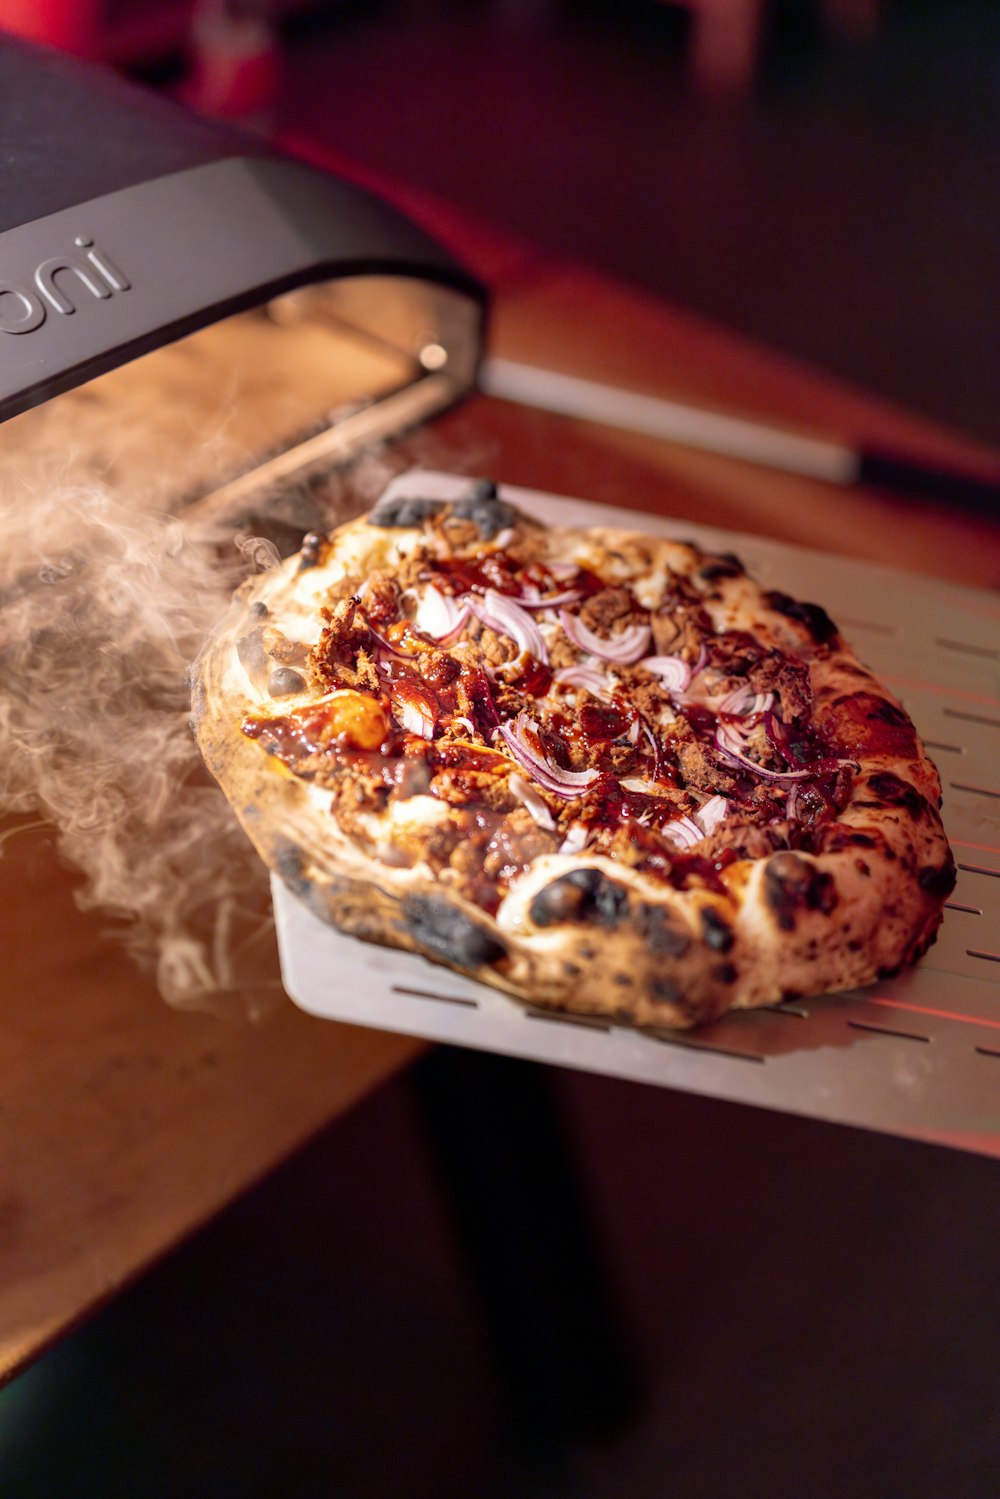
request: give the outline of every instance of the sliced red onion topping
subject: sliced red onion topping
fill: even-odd
[[[599,772],[593,769],[575,772],[564,770],[547,759],[539,747],[539,728],[523,709],[514,721],[500,724],[499,731],[514,759],[544,790],[568,799],[579,797],[599,778]]]
[[[558,850],[560,855],[573,855],[582,851],[586,846],[590,837],[590,831],[586,825],[581,822],[573,822],[569,827],[565,837]]]
[[[568,589],[549,595],[543,595],[532,585],[527,585],[518,601],[524,609],[541,610],[579,601],[582,596],[578,590]]]
[[[582,651],[621,665],[633,664],[642,656],[648,645],[651,637],[650,626],[637,623],[629,626],[618,635],[609,640],[602,639],[593,632],[577,617],[560,608],[559,615],[560,624],[570,641]]]
[[[626,736],[631,745],[636,746],[638,742],[642,728],[642,724],[638,715],[631,720]]]
[[[715,795],[707,800],[694,814],[694,819],[702,829],[706,836],[711,835],[728,814],[729,806],[727,799],[720,795]]]
[[[505,635],[516,643],[522,656],[530,655],[543,664],[548,664],[548,654],[543,636],[531,616],[517,603],[493,589],[487,589],[482,599],[472,594],[465,595],[462,601],[482,623],[499,634]]]
[[[713,707],[716,712],[743,717],[770,712],[774,706],[775,697],[772,692],[756,693],[748,686],[742,686],[711,702],[709,706]]]
[[[387,656],[403,659],[409,659],[410,653],[401,650],[392,643],[369,623],[367,627],[370,634],[377,644],[379,658]]]
[[[796,783],[789,791],[786,802],[786,818],[790,821],[797,819],[797,806],[800,789],[800,786]]]
[[[413,623],[420,632],[440,642],[455,638],[470,618],[471,611],[467,605],[460,605],[453,597],[443,594],[433,585],[428,585],[418,605]]]
[[[658,677],[668,691],[684,692],[690,684],[693,674],[692,668],[680,656],[667,655],[646,657],[637,663],[645,670]]]
[[[659,780],[661,768],[661,758],[659,741],[646,720],[640,714],[639,718],[641,730],[650,746],[653,756],[653,778]]]
[[[560,685],[582,688],[590,692],[595,696],[604,697],[610,694],[610,685],[607,675],[596,667],[588,667],[583,664],[559,669],[554,674],[553,681]]]
[[[546,563],[546,568],[550,575],[558,580],[565,581],[576,576],[579,570],[577,564],[566,561],[554,560]]]
[[[453,723],[462,725],[470,735],[474,736],[476,732],[475,726],[469,718],[464,716],[457,716],[453,719]]]
[[[703,839],[705,835],[702,830],[691,817],[686,816],[663,825],[663,833],[682,848],[689,848]]]
[[[815,773],[811,768],[792,770],[774,771],[761,766],[746,754],[745,742],[733,725],[722,723],[717,726],[715,737],[716,746],[730,762],[762,779],[776,783],[787,783],[808,778]]]
[[[391,683],[389,689],[394,717],[406,731],[428,740],[433,739],[436,722],[436,712],[432,700],[418,685],[409,681]]]
[[[537,791],[515,772],[508,777],[508,785],[512,793],[525,807],[536,824],[546,830],[555,831],[556,824],[548,807]]]
[[[764,714],[764,728],[772,745],[786,763],[796,769],[806,766],[809,762],[793,747],[789,734],[788,728],[776,713],[769,710]]]

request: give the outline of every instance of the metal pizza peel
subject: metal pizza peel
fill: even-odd
[[[356,941],[318,920],[275,878],[272,885],[284,985],[293,1001],[312,1015],[692,1092],[1000,1156],[1000,600],[989,594],[763,539],[503,485],[502,496],[547,523],[621,527],[695,541],[711,550],[735,551],[760,582],[824,604],[862,658],[904,703],[942,776],[944,821],[958,864],[958,879],[937,942],[917,968],[867,988],[733,1015],[688,1033],[639,1031],[607,1020],[538,1011],[418,957]],[[468,489],[467,477],[413,471],[394,480],[389,492],[451,498]]]

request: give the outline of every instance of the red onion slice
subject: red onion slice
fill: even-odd
[[[690,848],[703,839],[705,835],[691,817],[686,816],[663,825],[661,832],[684,849]]]
[[[416,684],[409,681],[400,681],[389,685],[393,715],[406,731],[428,740],[433,739],[436,722],[436,713],[430,697]]]
[[[796,820],[797,816],[797,806],[800,789],[800,786],[796,783],[789,791],[786,802],[785,817],[790,821]]]
[[[476,731],[475,726],[469,718],[464,716],[457,716],[451,721],[455,724],[459,724],[463,726],[471,736],[475,737]]]
[[[545,790],[567,799],[572,799],[583,795],[599,778],[600,773],[594,769],[577,772],[565,771],[548,760],[538,746],[539,732],[537,724],[522,710],[514,721],[500,724],[499,731],[513,758]]]
[[[679,656],[647,656],[637,663],[643,669],[658,677],[668,691],[682,693],[689,687],[693,675],[692,668]]]
[[[530,586],[522,592],[518,601],[522,608],[533,610],[541,610],[555,608],[561,605],[578,602],[582,596],[578,590],[569,589],[548,595],[541,595],[537,589]]]
[[[466,604],[460,605],[453,597],[443,594],[433,585],[428,585],[417,607],[413,623],[420,632],[443,644],[451,643],[462,630],[470,617],[471,612]]]
[[[411,653],[399,649],[369,623],[366,623],[369,633],[377,644],[379,657],[395,657],[401,659],[410,659]]]
[[[574,855],[580,852],[586,847],[590,837],[590,831],[586,825],[581,822],[573,822],[569,827],[565,837],[558,850],[559,855]]]
[[[548,807],[538,792],[520,776],[515,771],[508,776],[508,785],[512,793],[526,808],[536,825],[550,831],[556,830],[556,824]]]
[[[639,715],[641,729],[652,751],[653,757],[653,780],[659,780],[661,769],[661,755],[659,741],[645,718]]]
[[[758,764],[746,754],[743,740],[739,733],[732,725],[723,723],[716,726],[715,745],[726,758],[740,768],[750,772],[761,779],[780,784],[809,778],[814,772],[808,768],[796,770],[773,771]]]
[[[742,717],[746,717],[771,711],[776,697],[772,692],[756,693],[748,686],[741,686],[719,698],[705,703],[717,712]]]
[[[694,814],[694,819],[702,829],[706,836],[711,835],[725,818],[729,810],[729,804],[726,798],[720,795],[715,795],[707,800]]]
[[[487,589],[482,599],[472,594],[465,595],[462,601],[481,622],[489,628],[514,640],[522,657],[530,655],[543,664],[548,664],[548,654],[543,636],[531,616],[517,603],[493,589]]]
[[[559,669],[554,674],[553,681],[562,686],[582,688],[599,697],[610,696],[611,685],[606,674],[595,667],[588,667],[583,664]]]
[[[569,640],[581,650],[602,659],[622,665],[632,664],[639,660],[648,646],[651,635],[650,626],[637,623],[629,626],[617,636],[607,641],[597,636],[576,616],[571,615],[564,609],[559,610],[559,621]]]

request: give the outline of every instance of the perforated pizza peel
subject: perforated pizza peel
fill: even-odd
[[[273,892],[284,984],[293,1001],[314,1015],[758,1105],[1000,1156],[1000,598],[903,573],[735,533],[506,486],[502,495],[532,515],[553,524],[618,526],[693,541],[711,550],[735,551],[761,583],[823,604],[862,657],[904,703],[938,766],[944,788],[943,816],[958,865],[958,880],[937,943],[917,968],[870,988],[733,1015],[689,1033],[641,1033],[608,1021],[536,1011],[416,956],[363,944],[320,922],[275,878]],[[394,481],[390,492],[452,498],[468,489],[467,477],[412,472]]]

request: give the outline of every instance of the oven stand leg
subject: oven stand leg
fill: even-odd
[[[457,1235],[470,1265],[486,1321],[511,1444],[527,1456],[555,1457],[573,1442],[611,1438],[630,1414],[634,1403],[633,1373],[591,1232],[581,1190],[566,1149],[546,1069],[536,1064],[470,1051],[442,1047],[423,1060],[412,1073],[418,1102],[451,1205]]]

